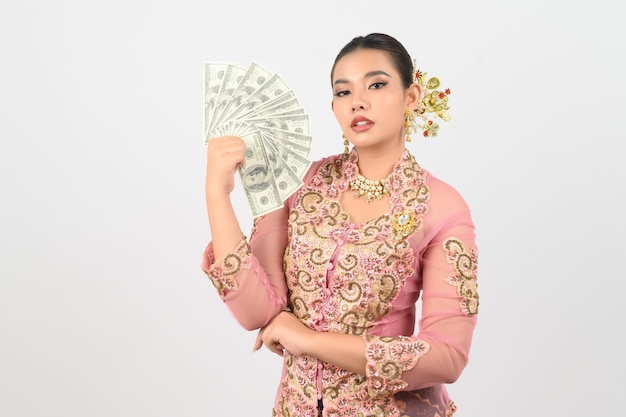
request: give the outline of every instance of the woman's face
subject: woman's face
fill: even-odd
[[[404,144],[404,129],[405,111],[416,106],[419,95],[419,88],[414,85],[408,89],[404,88],[401,78],[390,57],[386,52],[374,49],[359,49],[344,56],[336,63],[332,78],[333,95],[332,106],[336,118],[346,137],[357,147],[377,147],[384,144],[393,143]]]

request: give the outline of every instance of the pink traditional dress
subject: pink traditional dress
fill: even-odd
[[[477,253],[474,229],[469,208],[458,192],[420,167],[406,149],[389,176],[390,212],[363,223],[353,223],[340,205],[340,197],[358,173],[357,152],[325,158],[312,165],[301,189],[285,202],[284,208],[256,219],[249,243],[244,237],[232,252],[216,261],[210,243],[204,254],[202,267],[237,320],[247,329],[260,328],[287,307],[307,326],[318,331],[361,335],[366,345],[366,375],[353,373],[311,357],[285,354],[283,370],[272,415],[284,417],[327,416],[389,416],[450,417],[456,409],[443,385],[456,381],[467,363],[478,307],[477,280]],[[416,334],[416,303],[421,294],[423,304]]]

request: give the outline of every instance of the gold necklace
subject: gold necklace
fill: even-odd
[[[371,180],[366,178],[360,174],[353,180],[350,182],[350,189],[354,191],[357,198],[364,195],[368,205],[374,198],[381,200],[384,194],[389,194],[389,192],[386,179],[376,180]]]

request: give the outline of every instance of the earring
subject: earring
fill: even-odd
[[[417,114],[414,111],[409,109],[410,110],[406,110],[405,115],[405,121],[404,125],[405,129],[405,141],[407,142],[411,142],[411,134],[414,129],[413,123]]]
[[[344,154],[349,154],[349,142],[345,134],[342,134],[344,149]]]

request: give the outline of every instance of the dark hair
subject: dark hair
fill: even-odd
[[[337,63],[343,56],[360,49],[376,49],[388,53],[400,75],[404,87],[407,88],[413,83],[413,63],[410,56],[402,44],[390,35],[379,33],[372,33],[365,36],[359,36],[354,38],[342,48],[336,57],[331,70],[331,82],[335,67]]]

